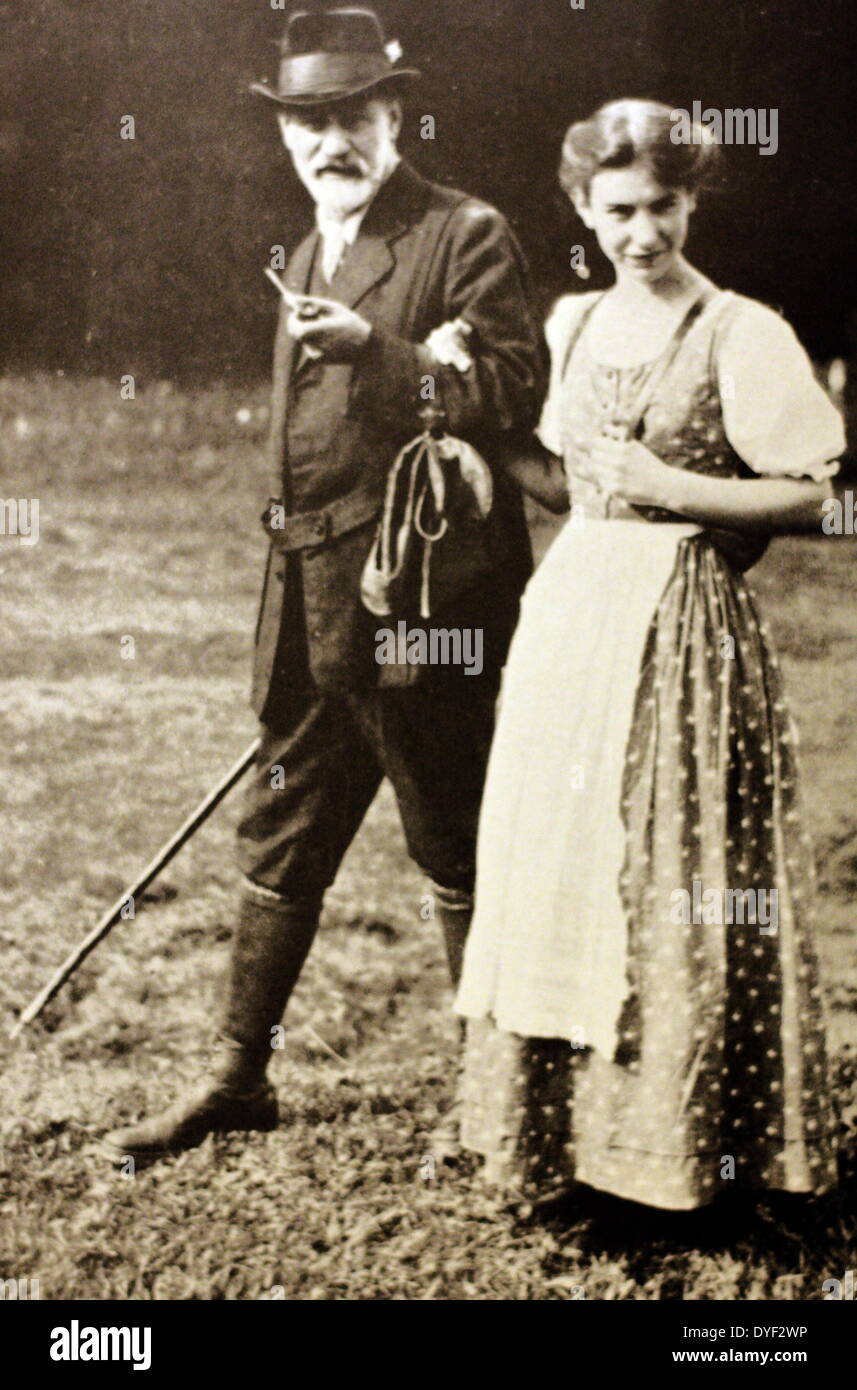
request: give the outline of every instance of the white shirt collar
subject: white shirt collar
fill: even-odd
[[[326,241],[330,240],[338,244],[352,245],[356,239],[363,219],[371,206],[371,202],[342,221],[324,216],[320,208],[316,208],[316,221],[318,230],[322,237]]]

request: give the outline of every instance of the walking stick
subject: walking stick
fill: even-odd
[[[250,767],[259,749],[261,740],[257,738],[186,820],[135,880],[111,906],[89,933],[69,955],[45,986],[24,1010],[9,1035],[12,1040],[16,1039],[27,1025],[36,1019],[48,1003],[71,977],[81,963],[108,934],[121,918],[123,908],[131,900],[142,894],[209,816]]]

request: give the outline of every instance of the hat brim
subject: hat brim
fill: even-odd
[[[297,109],[328,104],[355,96],[391,82],[409,85],[423,76],[419,70],[402,68],[367,80],[337,85],[328,90],[309,94],[282,95],[263,82],[253,82],[249,88],[250,92],[261,96],[283,108]]]

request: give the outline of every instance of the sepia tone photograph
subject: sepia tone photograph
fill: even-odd
[[[2,5],[0,369],[0,760],[3,812],[0,888],[0,1302],[46,1306],[40,1365],[109,1362],[158,1373],[157,1304],[294,1302],[574,1302],[581,1347],[626,1324],[603,1304],[643,1304],[652,1368],[688,1362],[822,1365],[813,1303],[854,1299],[857,1253],[857,630],[854,577],[857,518],[857,206],[853,99],[857,22],[848,0],[419,0],[32,0]],[[283,1321],[258,1313],[264,1336],[281,1336]]]

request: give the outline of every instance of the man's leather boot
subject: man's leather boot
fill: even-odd
[[[272,1130],[278,1123],[277,1097],[265,1074],[271,1055],[274,1028],[279,1024],[316,932],[320,903],[291,903],[254,886],[243,893],[233,945],[230,974],[221,1029],[215,1044],[212,1064],[204,1081],[189,1095],[154,1117],[108,1133],[101,1142],[102,1151],[116,1164],[132,1159],[139,1165],[198,1146],[210,1132]]]
[[[441,925],[452,987],[457,990],[461,975],[465,946],[473,910],[473,899],[471,894],[461,891],[442,889],[435,886],[438,919]],[[457,1097],[430,1135],[430,1152],[439,1163],[454,1163],[461,1156],[460,1133],[460,1105]],[[465,1023],[462,1018],[458,1024],[460,1046],[463,1050],[465,1035]]]

